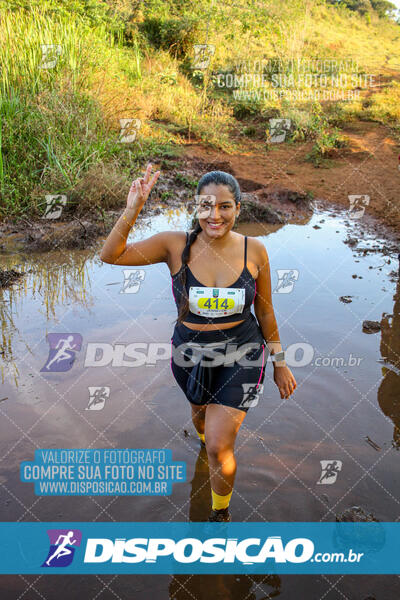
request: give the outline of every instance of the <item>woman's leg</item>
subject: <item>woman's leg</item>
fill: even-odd
[[[198,432],[204,434],[205,430],[205,423],[206,405],[198,405],[191,404],[192,414],[192,421],[195,427]]]
[[[205,444],[205,423],[206,405],[202,405],[196,406],[198,405],[191,404],[192,416],[192,421],[195,428],[201,441]]]
[[[246,415],[245,411],[224,405],[216,404],[209,404],[206,409],[205,428],[206,447],[207,451],[210,472],[211,488],[216,494],[224,496],[231,493],[233,488],[236,472],[236,460],[234,454],[234,446],[237,434]]]

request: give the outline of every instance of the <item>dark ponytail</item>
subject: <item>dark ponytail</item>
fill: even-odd
[[[179,277],[182,287],[182,297],[179,307],[178,316],[176,322],[180,323],[184,321],[189,311],[189,300],[186,288],[186,281],[187,265],[189,258],[191,245],[193,244],[202,229],[198,219],[195,219],[194,227],[190,232],[181,256],[182,267],[178,277]],[[196,195],[200,195],[203,188],[210,183],[227,186],[234,197],[236,205],[241,201],[241,194],[240,187],[237,181],[231,174],[221,171],[211,171],[202,176],[198,183],[196,191]]]

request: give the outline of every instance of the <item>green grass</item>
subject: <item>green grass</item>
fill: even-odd
[[[191,179],[184,175],[180,173],[176,173],[175,177],[175,181],[179,184],[183,184],[189,188],[195,188],[197,185],[197,181]]]
[[[351,56],[357,63],[358,73],[385,72],[398,68],[396,62],[400,52],[400,26],[371,13],[369,18],[320,2],[310,3],[304,0],[241,3],[226,0],[223,6],[208,0],[149,0],[145,3],[133,3],[129,0],[0,0],[1,29],[0,34],[0,216],[42,216],[46,194],[66,194],[68,199],[67,214],[87,209],[122,206],[130,181],[141,172],[146,160],[177,162],[187,140],[199,141],[226,152],[233,152],[267,129],[270,117],[291,118],[292,124],[288,144],[312,140],[314,145],[308,158],[317,165],[345,142],[340,130],[351,119],[371,119],[388,125],[396,134],[400,127],[400,87],[395,75],[381,91],[351,102],[325,102],[264,98],[256,86],[248,88],[249,96],[235,99],[233,89],[219,86],[217,73],[238,73],[238,65],[272,57],[283,61],[316,58],[343,59]],[[206,42],[216,47],[207,70],[193,68],[193,45]],[[121,118],[134,118],[142,121],[136,140],[129,144],[119,142]],[[54,68],[41,69],[42,44],[59,44],[62,50]],[[308,89],[300,80],[301,72],[286,70],[286,74],[292,74],[298,90]],[[267,78],[272,86],[275,69]],[[185,185],[195,188],[196,182],[188,180]]]
[[[335,155],[334,151],[337,149],[346,147],[348,143],[345,137],[341,135],[338,129],[335,128],[329,131],[323,131],[318,134],[315,142],[310,152],[306,156],[306,160],[308,160],[318,167],[323,166],[331,166],[330,158]]]

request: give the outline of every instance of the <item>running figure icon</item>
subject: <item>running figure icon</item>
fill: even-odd
[[[47,373],[54,372],[64,372],[70,370],[72,367],[76,358],[77,352],[81,351],[82,341],[82,337],[81,333],[66,332],[62,333],[48,333],[46,337],[49,344],[49,354],[44,365],[39,371]]]
[[[55,544],[57,548],[53,554],[49,557],[45,564],[49,566],[51,561],[56,558],[60,558],[67,555],[72,554],[72,550],[66,546],[71,545],[77,543],[77,539],[71,539],[74,535],[74,531],[70,531],[65,535],[59,535],[58,539],[56,540]],[[61,538],[64,541],[60,542]]]
[[[51,360],[50,360],[46,366],[47,370],[53,362],[58,363],[63,360],[70,359],[70,355],[66,350],[72,350],[76,349],[76,345],[71,343],[73,340],[73,336],[69,335],[66,339],[60,339],[55,348],[59,350]]]

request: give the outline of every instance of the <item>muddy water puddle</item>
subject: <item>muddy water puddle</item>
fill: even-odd
[[[189,404],[172,376],[168,349],[176,316],[169,270],[165,263],[135,268],[104,264],[98,259],[99,250],[50,252],[45,254],[1,254],[2,267],[26,271],[26,275],[1,292],[2,380],[0,399],[0,520],[5,521],[204,521],[209,514],[211,498],[206,452],[201,449],[191,421]],[[236,454],[238,467],[231,505],[233,521],[332,521],[345,509],[357,504],[382,521],[397,521],[400,513],[400,481],[398,476],[400,441],[400,293],[397,275],[398,265],[396,253],[362,252],[344,241],[350,236],[347,214],[317,209],[308,224],[279,226],[239,225],[238,232],[259,237],[267,248],[270,260],[274,308],[283,347],[289,352],[288,361],[299,387],[289,400],[281,400],[269,362],[259,405],[249,410],[236,440]],[[173,450],[173,459],[187,463],[187,481],[173,486],[172,496],[100,497],[37,497],[32,485],[19,481],[19,463],[32,459],[36,448],[167,448]],[[68,596],[74,587],[93,598],[106,582],[120,597],[147,598],[150,591],[154,598],[201,599],[212,588],[222,598],[293,598],[300,585],[306,598],[337,597],[357,591],[357,599],[380,593],[382,577],[210,576],[128,576],[71,578]],[[187,229],[190,216],[181,211],[150,218],[128,240],[140,240],[164,229]],[[46,370],[52,333],[70,341],[70,352],[63,371]],[[4,598],[16,598],[35,577],[3,578]],[[131,344],[164,345],[151,364],[133,363],[144,350],[133,353]],[[400,579],[386,576],[386,600],[399,597]],[[36,587],[46,598],[55,588],[54,578],[41,578]],[[363,321],[378,321],[377,333],[363,333]],[[362,240],[365,248],[384,246],[384,240]],[[326,474],[326,464],[334,465],[334,473]]]

